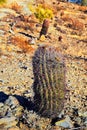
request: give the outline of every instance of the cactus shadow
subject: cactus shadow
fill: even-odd
[[[34,103],[30,100],[29,100],[26,98],[22,96],[18,95],[13,95],[19,102],[21,106],[23,106],[25,110],[27,107],[27,110],[33,110],[34,112]]]
[[[24,97],[19,95],[12,95],[13,96],[17,99],[20,105],[24,107],[25,110],[27,108],[29,110],[34,110],[34,105],[32,101],[30,101]],[[2,90],[0,93],[0,103],[4,103],[9,97],[10,96],[12,96],[10,95],[5,94]]]
[[[3,103],[8,99],[8,95],[6,94],[2,91],[0,93],[0,104],[2,102]]]

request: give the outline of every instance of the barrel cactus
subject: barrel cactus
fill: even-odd
[[[64,59],[61,53],[59,53],[57,49],[54,47],[46,46],[42,46],[44,47],[39,47],[35,53],[34,57],[33,58],[33,65],[34,79],[34,83],[33,88],[35,95],[34,97],[35,109],[37,113],[44,117],[50,118],[54,118],[58,116],[58,115],[62,110],[64,105],[64,101],[66,92],[65,77],[65,66]]]

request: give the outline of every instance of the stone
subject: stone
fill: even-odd
[[[10,97],[6,100],[5,104],[11,107],[12,108],[18,107],[16,106],[20,104],[19,103],[17,99],[13,96],[8,96]]]
[[[6,100],[5,105],[9,106],[9,110],[7,111],[7,115],[8,117],[13,115],[18,118],[22,115],[23,107],[21,106],[20,105],[17,99],[13,96],[8,96],[10,97]]]
[[[66,116],[66,118],[57,122],[56,121],[56,126],[60,126],[64,128],[72,128],[73,126],[72,121],[71,121],[69,116]]]

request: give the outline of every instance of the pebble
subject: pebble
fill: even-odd
[[[77,117],[76,120],[77,123],[80,124],[81,124],[81,118],[79,117]]]
[[[79,111],[79,116],[86,117],[87,117],[87,112],[82,113],[80,112]]]
[[[64,128],[72,128],[73,126],[72,121],[71,121],[69,116],[67,115],[65,119],[58,121],[54,124],[56,124],[56,126],[60,126]]]
[[[37,39],[33,38],[32,37],[31,41],[29,41],[30,46],[31,45],[35,45],[36,41],[35,40]]]
[[[16,126],[18,123],[20,117],[22,116],[23,108],[19,103],[19,101],[13,96],[9,96],[7,100],[3,103],[0,103],[0,118],[1,116],[0,121],[0,129],[2,125],[4,130],[6,128],[10,128],[9,130],[12,130],[10,129],[14,130],[18,130],[18,128],[16,128]],[[14,127],[14,129],[13,129],[10,127]]]
[[[18,100],[13,96],[8,96],[10,97],[6,100],[5,104],[11,107],[12,109],[18,106],[19,104]]]

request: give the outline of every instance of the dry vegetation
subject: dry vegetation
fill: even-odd
[[[35,12],[27,12],[27,10],[25,14],[25,7],[23,8],[24,5],[20,5],[20,1],[12,2],[10,5],[8,1],[8,4],[0,5],[0,91],[6,94],[10,94],[19,96],[28,99],[33,98],[32,87],[34,80],[32,68],[32,58],[37,48],[44,45],[50,46],[54,46],[65,56],[66,66],[66,79],[67,89],[69,89],[69,97],[66,101],[64,111],[65,111],[64,120],[66,115],[72,118],[73,126],[73,130],[76,126],[73,124],[77,122],[80,127],[84,125],[83,115],[80,114],[87,112],[87,6],[82,6],[70,3],[65,2],[61,2],[57,0],[37,0],[27,4],[31,4],[33,9],[40,6],[40,9],[47,13],[51,10],[51,16],[47,14],[47,16],[39,10],[38,17],[36,18]],[[50,124],[51,120],[49,119],[43,118],[30,111],[26,111],[24,108],[24,113],[26,118],[24,118],[15,125],[7,130],[22,130],[24,129],[29,130],[67,130],[58,126],[51,126]],[[40,22],[44,20],[41,15],[45,15],[44,18],[50,18],[50,22],[47,34],[39,39],[39,35],[42,27],[42,23]],[[76,107],[81,116],[77,115],[73,115],[73,108]],[[6,130],[2,123],[1,126],[0,124],[1,130]],[[86,127],[80,129],[82,130],[86,130]],[[28,10],[29,11],[29,6],[26,6]],[[48,8],[49,6],[49,10],[44,10]]]

